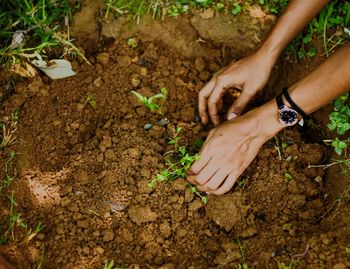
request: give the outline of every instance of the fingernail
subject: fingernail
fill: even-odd
[[[231,120],[237,117],[237,114],[233,112],[232,112],[228,115],[227,119],[228,117],[228,120]]]
[[[212,194],[210,192],[206,192],[207,195]]]

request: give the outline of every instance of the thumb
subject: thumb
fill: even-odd
[[[241,95],[237,98],[228,110],[227,115],[227,119],[230,120],[231,120],[240,115],[253,96],[249,94],[245,93],[245,91],[242,91]]]

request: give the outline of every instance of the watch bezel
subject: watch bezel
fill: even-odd
[[[288,107],[284,105],[283,108],[279,109],[279,120],[282,125],[287,126],[293,126],[297,124],[299,120],[298,118],[298,114],[299,115],[297,111]],[[283,119],[283,115],[281,115],[285,112],[289,112],[295,114],[295,117],[293,121],[291,122],[287,122],[284,120]]]

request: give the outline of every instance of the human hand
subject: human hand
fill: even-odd
[[[199,190],[218,195],[228,192],[233,186],[237,179],[254,159],[262,145],[284,127],[279,122],[277,116],[277,109],[274,100],[267,104],[244,115],[233,120],[228,121],[211,131],[200,153],[201,158],[193,164],[189,170],[189,175],[186,179],[191,183],[197,185]]]
[[[241,90],[241,95],[235,101],[229,109],[227,115],[228,121],[241,114],[243,110],[252,97],[256,95],[258,91],[262,90],[267,82],[274,64],[274,61],[268,57],[266,55],[263,51],[259,50],[256,52],[238,61],[219,71],[203,88],[199,93],[199,99],[198,103],[200,116],[203,124],[208,124],[210,118],[216,127],[220,122],[219,111],[221,110],[223,103],[222,98],[227,89],[234,88]]]

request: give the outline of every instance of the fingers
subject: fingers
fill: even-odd
[[[203,187],[203,189],[204,187],[206,192],[211,192],[217,190],[219,187],[225,180],[228,176],[230,174],[231,170],[230,168],[225,168],[227,169],[221,169],[217,171]]]
[[[205,185],[215,174],[218,170],[218,166],[214,163],[209,163],[196,175],[190,176],[189,179],[192,180],[193,184],[198,185]]]
[[[232,173],[228,175],[228,176],[224,182],[220,187],[213,191],[210,191],[211,194],[217,195],[221,195],[225,193],[226,193],[231,190],[235,183],[238,177],[238,173],[237,175],[234,171]]]
[[[246,106],[249,102],[253,96],[247,93],[243,90],[241,94],[234,102],[229,109],[227,113],[227,119],[230,120],[231,120],[241,114]]]
[[[198,161],[194,162],[188,171],[189,174],[192,175],[197,175],[202,169],[204,167],[208,164],[211,158],[211,156],[207,154],[203,154]]]
[[[207,100],[211,92],[215,85],[216,81],[217,80],[213,79],[209,81],[205,86],[199,93],[198,98],[198,105],[200,117],[203,124],[207,124],[209,123],[209,119],[207,111]]]
[[[218,77],[215,85],[212,91],[208,100],[208,106],[209,114],[210,118],[214,125],[215,126],[219,125],[220,123],[220,118],[219,114],[220,106],[222,106],[222,98],[224,94],[224,88],[225,86],[222,81],[224,80],[219,77]]]

